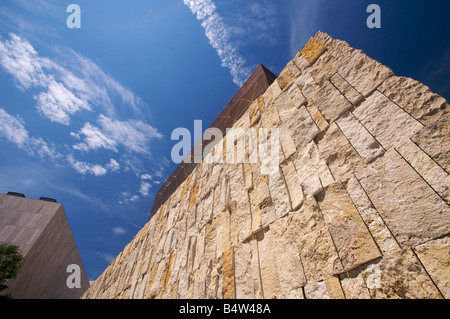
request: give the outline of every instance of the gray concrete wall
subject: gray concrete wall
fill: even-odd
[[[17,278],[8,282],[9,290],[13,298],[18,299],[26,298],[33,299],[79,298],[89,286],[89,282],[80,256],[62,205],[61,204],[5,195],[0,195],[0,243],[4,243],[19,246],[24,257],[23,265]],[[67,271],[67,265],[74,264],[80,266],[81,274],[81,288],[68,289],[66,282],[70,275]]]

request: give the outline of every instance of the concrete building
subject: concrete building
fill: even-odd
[[[0,194],[0,244],[15,245],[20,247],[20,251],[24,258],[21,270],[16,279],[7,281],[9,289],[0,294],[10,293],[13,299],[66,299],[79,298],[90,286],[86,273],[62,205],[52,199],[40,197],[40,200],[28,199],[24,195],[16,193],[8,193],[8,195]],[[68,265],[79,265],[80,288],[68,288],[67,283],[68,278],[75,272],[67,272]]]

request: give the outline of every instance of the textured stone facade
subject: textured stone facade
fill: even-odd
[[[450,248],[449,167],[450,161],[449,106],[445,99],[435,94],[426,86],[412,79],[395,76],[392,70],[345,43],[319,31],[284,69],[276,80],[236,123],[234,127],[279,128],[282,158],[277,174],[261,175],[260,164],[200,164],[160,208],[85,294],[84,298],[424,298],[450,298]]]

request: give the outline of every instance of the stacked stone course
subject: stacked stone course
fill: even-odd
[[[285,68],[277,79],[232,127],[239,128],[279,128],[282,160],[277,175],[261,175],[260,164],[200,164],[170,197],[85,294],[84,298],[388,298],[450,298],[450,179],[449,175],[450,141],[449,106],[446,100],[415,80],[397,76],[388,68],[347,44],[319,31]]]

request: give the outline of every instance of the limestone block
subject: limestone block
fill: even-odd
[[[207,261],[207,268],[205,281],[206,289],[206,298],[211,299],[221,299],[222,297],[222,260],[220,259],[216,260],[215,258],[211,260]]]
[[[269,183],[268,183],[271,196],[276,217],[278,219],[283,217],[291,211],[291,207],[290,202],[289,193],[285,182],[280,168],[278,168],[277,173],[269,175]]]
[[[310,66],[310,64],[306,58],[299,52],[298,52],[292,61],[294,62],[297,67],[302,73],[306,71]]]
[[[323,187],[320,179],[319,172],[321,172],[320,161],[318,149],[316,144],[312,140],[302,151],[297,153],[297,157],[294,158],[294,163],[303,192],[306,196],[311,195],[316,195],[322,191]]]
[[[419,174],[445,201],[446,203],[450,205],[450,175],[417,146],[417,145],[410,140],[396,149],[401,155]]]
[[[262,230],[261,221],[261,214],[260,209],[258,204],[257,195],[255,189],[253,189],[248,192],[251,211],[251,233],[254,234]]]
[[[253,188],[253,175],[250,163],[243,163],[244,176],[245,180],[245,188],[247,191]]]
[[[194,263],[196,254],[197,240],[198,236],[196,235],[192,235],[194,236],[190,236],[188,240],[189,244],[188,249],[186,272],[190,275],[194,269]]]
[[[258,248],[260,268],[262,286],[264,299],[273,299],[281,293],[281,289],[280,282],[278,276],[277,265],[274,256],[273,246],[274,240],[271,230],[267,229],[256,234],[256,237],[258,241]]]
[[[375,91],[372,95],[365,100],[353,113],[354,115],[385,149],[399,146],[421,129],[424,127],[417,121],[378,91]]]
[[[262,96],[263,106],[264,104],[264,110],[269,105],[273,103],[273,102],[282,92],[281,88],[279,86],[278,81],[274,81],[267,89]]]
[[[246,187],[247,179],[244,183],[243,168],[246,164],[241,164],[240,169],[239,168],[235,170],[235,173],[230,176],[230,183],[231,199],[235,204],[232,210],[233,218],[235,218],[236,227],[237,235],[237,241],[240,242],[246,238],[251,235],[252,220],[251,215],[251,210],[250,206],[248,193]]]
[[[192,189],[191,188],[190,196],[189,205],[188,209],[190,210],[196,203],[197,201],[197,197],[199,186],[200,180],[199,180],[197,181],[196,181]]]
[[[213,208],[214,192],[209,192],[209,194],[204,198],[202,208],[202,220],[200,224],[200,228],[203,228],[205,224],[212,220],[213,218]]]
[[[369,57],[359,50],[355,50],[343,63],[338,72],[346,81],[365,97],[368,97],[381,83],[394,74],[392,70]]]
[[[287,161],[281,164],[281,168],[289,193],[290,201],[292,210],[298,210],[302,204],[304,196],[302,190],[294,164],[291,160],[287,160]]]
[[[372,263],[365,264],[367,265],[360,266],[353,270],[339,275],[340,279],[340,283],[343,291],[345,295],[346,299],[371,299],[370,293],[368,288],[365,282],[362,274],[361,269],[365,269],[365,268]]]
[[[193,262],[193,271],[197,270],[203,262],[205,255],[204,257],[205,249],[205,243],[206,227],[203,227],[199,232],[196,238],[195,244],[196,243],[195,247],[192,247],[196,250],[195,251]]]
[[[450,240],[449,235],[445,237],[427,242],[414,248],[415,252],[428,273],[443,295],[446,299],[450,298]]]
[[[340,74],[336,73],[331,77],[331,82],[354,106],[358,105],[364,98],[361,94],[344,79]]]
[[[313,119],[304,105],[298,109],[294,107],[289,107],[285,108],[281,113],[280,111],[280,116],[282,119],[281,131],[285,130],[289,131],[297,149],[301,149],[316,137],[320,132],[320,131]]]
[[[353,269],[360,265],[380,257],[381,253],[372,238],[358,212],[347,193],[345,187],[340,183],[336,183],[327,187],[322,193],[317,196],[317,202],[324,216],[325,221],[335,244],[345,271]]]
[[[278,127],[281,123],[281,121],[279,117],[278,112],[273,102],[270,104],[265,104],[264,113],[261,118],[262,126],[262,128],[267,129],[272,129]]]
[[[214,259],[216,259],[216,245],[217,247],[216,239],[217,233],[215,225],[212,221],[205,226],[204,253],[204,259],[207,261]]]
[[[317,145],[319,149],[320,158],[324,160],[332,173],[336,180],[346,181],[351,177],[353,173],[365,168],[366,164],[349,143],[345,136],[336,124],[337,123],[332,123],[326,133],[320,141],[318,141]]]
[[[263,298],[262,291],[261,278],[260,273],[257,240],[253,238],[241,243],[235,247],[235,279],[236,299],[259,299]]]
[[[335,44],[337,40],[336,40],[326,33],[319,30],[315,33],[314,38],[322,43],[328,47],[330,47]]]
[[[310,114],[312,118],[321,132],[325,132],[328,128],[329,124],[323,116],[319,109],[314,104],[311,99],[310,102],[307,103],[306,108]]]
[[[372,299],[441,299],[442,297],[438,290],[429,277],[416,257],[410,249],[387,255],[373,263],[362,273],[363,277],[369,289]]]
[[[328,294],[327,288],[324,281],[309,283],[304,287],[305,295],[306,299],[330,299],[330,297]]]
[[[232,201],[231,206],[231,208],[229,212],[230,214],[230,244],[231,246],[235,246],[239,241],[239,229],[238,220],[240,211],[238,211],[237,207],[237,203],[236,201]]]
[[[281,72],[277,79],[278,84],[281,90],[283,91],[290,87],[295,80],[301,73],[301,72],[294,63],[293,61],[290,61],[286,66]]]
[[[206,264],[202,264],[202,266],[193,273],[192,278],[192,294],[191,298],[194,299],[205,299],[206,297]]]
[[[298,246],[307,282],[313,282],[325,279],[335,274],[342,273],[343,268],[329,232],[324,220],[321,212],[313,196],[308,196],[304,204],[300,210],[289,214],[290,221],[289,226],[292,234],[295,234],[295,240]]]
[[[328,296],[332,299],[346,299],[345,295],[341,287],[339,277],[335,276],[331,276],[333,277],[330,277],[324,281],[327,290]]]
[[[195,227],[197,218],[197,206],[195,205],[187,212],[186,223],[187,232],[187,236],[193,235],[195,233],[196,229]]]
[[[288,91],[288,94],[292,103],[298,108],[304,105],[306,105],[307,101],[307,100],[297,85],[293,85]]]
[[[295,83],[302,93],[307,100],[311,98],[315,95],[318,90],[320,90],[320,87],[308,71],[304,71],[296,80]]]
[[[286,126],[282,126],[281,128],[280,126],[280,142],[283,155],[282,159],[287,159],[297,152],[297,148],[296,147],[295,142],[292,137],[291,132]]]
[[[265,207],[260,208],[261,227],[264,228],[266,228],[267,227],[277,219],[276,212],[272,202],[271,203],[271,204]]]
[[[366,194],[359,182],[355,177],[351,177],[348,181],[347,186],[347,191],[354,204],[358,210],[362,218],[367,226],[379,248],[383,254],[397,251],[401,249],[390,231]]]
[[[235,299],[235,287],[234,280],[235,282],[234,267],[234,247],[230,247],[230,248],[226,250],[223,254],[223,265],[222,269],[223,273],[223,283],[222,287],[223,299]]]
[[[448,206],[408,164],[401,157],[394,149],[389,151],[365,170],[355,174],[365,191],[402,248],[415,246],[424,242],[450,233],[450,210]]]
[[[413,141],[444,169],[448,172],[450,172],[450,132],[449,117],[446,113],[446,116],[436,122],[431,124],[417,132],[412,138]]]
[[[311,97],[319,110],[326,120],[331,123],[336,120],[346,111],[354,106],[347,100],[343,94],[341,94],[331,82],[327,81],[322,85],[321,89],[316,91],[314,95]]]
[[[304,48],[300,51],[300,52],[310,64],[312,64],[325,52],[327,48],[321,43],[314,38],[311,38]]]
[[[315,63],[308,70],[308,71],[317,83],[320,85],[330,80],[333,75],[338,71],[340,67],[342,62],[332,55],[332,54],[329,50],[322,55],[321,55]]]
[[[432,92],[429,87],[411,78],[394,76],[389,78],[381,84],[378,90],[381,92],[422,123],[427,126],[437,121],[449,112],[449,106],[446,100],[440,96]]]
[[[219,258],[225,251],[229,249],[231,245],[230,230],[230,215],[229,211],[222,211],[218,216],[213,222],[214,226],[216,229],[216,258]]]
[[[256,100],[249,106],[249,110],[248,111],[250,119],[250,124],[252,127],[256,125],[259,121],[261,117],[261,110],[259,105],[258,100]]]
[[[336,122],[336,123],[359,155],[364,159],[367,164],[371,162],[383,154],[384,154],[384,150],[380,144],[377,141],[355,117],[351,112],[347,111]]]
[[[285,217],[277,220],[277,221],[270,225],[270,230],[273,241],[272,243],[273,259],[275,259],[281,291],[277,298],[287,298],[291,295],[298,295],[298,290],[306,284],[306,280],[301,259],[299,254],[300,250],[296,241],[297,234],[292,232],[292,230],[289,226],[289,218]]]

